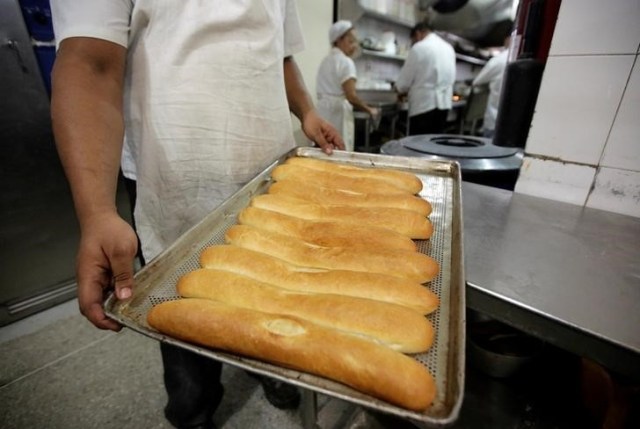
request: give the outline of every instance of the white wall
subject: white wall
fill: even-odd
[[[599,0],[563,0],[561,6],[526,147],[527,153],[515,191],[580,205],[640,217],[640,60],[640,0],[617,0],[613,3]]]
[[[303,52],[295,56],[296,63],[300,69],[308,90],[315,102],[316,98],[316,73],[321,61],[330,49],[328,38],[328,32],[330,27],[333,22],[333,0],[297,0],[297,6],[301,23],[306,46]],[[294,135],[298,144],[303,145],[307,144],[306,139],[300,128],[299,122],[294,117]]]

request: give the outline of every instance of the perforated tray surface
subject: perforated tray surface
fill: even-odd
[[[455,421],[460,409],[464,387],[464,274],[460,173],[458,164],[450,161],[433,161],[420,159],[360,153],[335,152],[330,158],[315,148],[297,148],[281,157],[179,239],[168,249],[144,267],[135,277],[136,285],[133,296],[125,301],[117,301],[113,295],[105,301],[105,309],[108,315],[131,329],[158,340],[168,342],[220,361],[255,372],[271,376],[305,388],[349,401],[377,410],[424,423],[429,426],[445,426]],[[271,183],[270,171],[292,156],[321,158],[365,167],[391,168],[412,172],[423,181],[423,189],[419,195],[432,203],[433,210],[429,217],[434,225],[434,232],[430,240],[417,240],[418,250],[437,260],[440,265],[440,275],[427,285],[440,299],[440,308],[428,316],[437,332],[436,341],[428,352],[411,356],[429,368],[435,378],[438,393],[431,407],[424,412],[416,412],[397,407],[327,379],[273,365],[256,360],[196,346],[167,337],[150,328],[146,321],[147,312],[157,303],[177,298],[175,285],[181,276],[200,267],[198,260],[201,251],[208,246],[224,244],[225,231],[237,223],[236,216],[249,202],[253,196],[265,193]]]

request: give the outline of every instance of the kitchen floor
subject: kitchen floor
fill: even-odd
[[[157,342],[127,329],[117,333],[97,330],[78,313],[76,300],[72,300],[0,329],[0,427],[5,429],[40,428],[54,429],[171,428],[163,416],[162,410],[166,397],[162,382],[162,367]],[[465,399],[459,419],[452,428],[561,428],[588,427],[578,406],[572,372],[574,357],[549,349],[550,353],[524,375],[504,380],[492,379],[471,367],[467,369]],[[215,416],[215,423],[221,428],[302,428],[302,421],[298,411],[284,411],[273,408],[265,399],[258,382],[242,371],[226,365],[222,376],[227,393]],[[318,394],[318,427],[323,428],[412,428],[417,426],[393,417],[373,414],[347,402]]]

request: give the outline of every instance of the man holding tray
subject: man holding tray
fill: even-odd
[[[294,0],[272,0],[216,3],[103,0],[87,2],[52,0],[54,28],[59,49],[53,72],[52,117],[57,147],[70,184],[81,229],[81,239],[77,261],[78,296],[81,312],[100,329],[120,330],[120,325],[106,317],[101,306],[104,291],[113,285],[120,300],[130,297],[133,284],[133,261],[138,247],[134,230],[118,214],[114,203],[120,164],[126,178],[137,181],[136,224],[145,260],[150,261],[281,154],[294,147],[290,111],[300,119],[304,133],[327,153],[345,146],[334,128],[317,115],[292,56],[304,47]],[[163,344],[162,348],[166,388],[170,399],[164,413],[175,427],[209,427],[224,390],[219,382],[221,363]],[[264,380],[265,392],[272,403],[285,408],[290,403],[277,401],[296,389]]]

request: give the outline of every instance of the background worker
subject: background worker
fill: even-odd
[[[495,126],[499,107],[503,76],[508,60],[510,37],[506,37],[503,50],[488,61],[473,80],[473,87],[489,84],[489,94],[483,121],[483,137],[493,137],[495,130]]]
[[[318,102],[318,113],[335,127],[344,139],[346,150],[353,151],[355,146],[355,140],[353,108],[367,112],[375,121],[379,115],[379,110],[370,106],[358,97],[356,90],[356,68],[352,57],[358,50],[358,41],[351,22],[342,19],[331,26],[329,32],[329,40],[332,46],[330,53],[321,62],[317,75],[316,87]]]
[[[395,83],[395,87],[400,96],[408,95],[409,109],[409,135],[426,134],[438,134],[444,132],[448,113],[452,106],[453,88],[456,71],[456,61],[455,52],[452,46],[436,34],[432,30],[426,23],[419,23],[413,27],[410,34],[412,45],[406,60]]]
[[[53,71],[52,118],[57,148],[71,188],[81,231],[77,263],[78,300],[81,312],[98,328],[116,330],[122,327],[105,315],[101,305],[106,291],[113,285],[118,299],[130,298],[133,286],[133,263],[137,248],[136,232],[120,217],[115,207],[117,179],[121,160],[124,176],[137,182],[136,224],[145,260],[150,261],[279,156],[294,147],[290,110],[300,119],[304,133],[328,153],[344,147],[341,137],[316,113],[292,56],[304,47],[294,0],[220,1],[214,7],[207,2],[97,1],[52,0],[52,17],[59,47]],[[161,343],[165,386],[169,398],[164,414],[175,427],[213,427],[212,417],[225,391],[220,382],[222,363]],[[298,390],[287,384],[275,384],[265,377],[263,384],[268,399],[279,406],[292,404]]]

